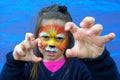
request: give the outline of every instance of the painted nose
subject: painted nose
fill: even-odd
[[[49,45],[50,48],[55,48],[55,46],[53,45]]]

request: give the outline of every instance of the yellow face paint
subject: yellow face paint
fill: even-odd
[[[46,25],[41,27],[40,29],[39,38],[41,39],[42,43],[42,44],[41,48],[49,51],[55,51],[55,52],[59,50],[63,51],[66,47],[67,46],[68,38],[68,32],[65,31],[63,26],[58,25],[54,24],[50,24],[52,25]]]

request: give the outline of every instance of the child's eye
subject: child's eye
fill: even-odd
[[[49,36],[43,36],[41,37],[45,40],[49,40]]]
[[[63,41],[65,39],[62,37],[56,37],[56,40],[59,41]]]
[[[59,34],[56,36],[56,40],[59,41],[63,41],[65,39],[65,35],[63,34]]]
[[[42,39],[47,40],[49,40],[50,37],[49,36],[46,32],[42,32],[38,35],[40,35]]]

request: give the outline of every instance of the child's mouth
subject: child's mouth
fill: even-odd
[[[52,54],[53,53],[58,53],[55,51],[47,51],[49,50],[45,51]]]

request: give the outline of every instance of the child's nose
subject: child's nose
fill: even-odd
[[[49,45],[50,48],[55,48],[55,45]]]

